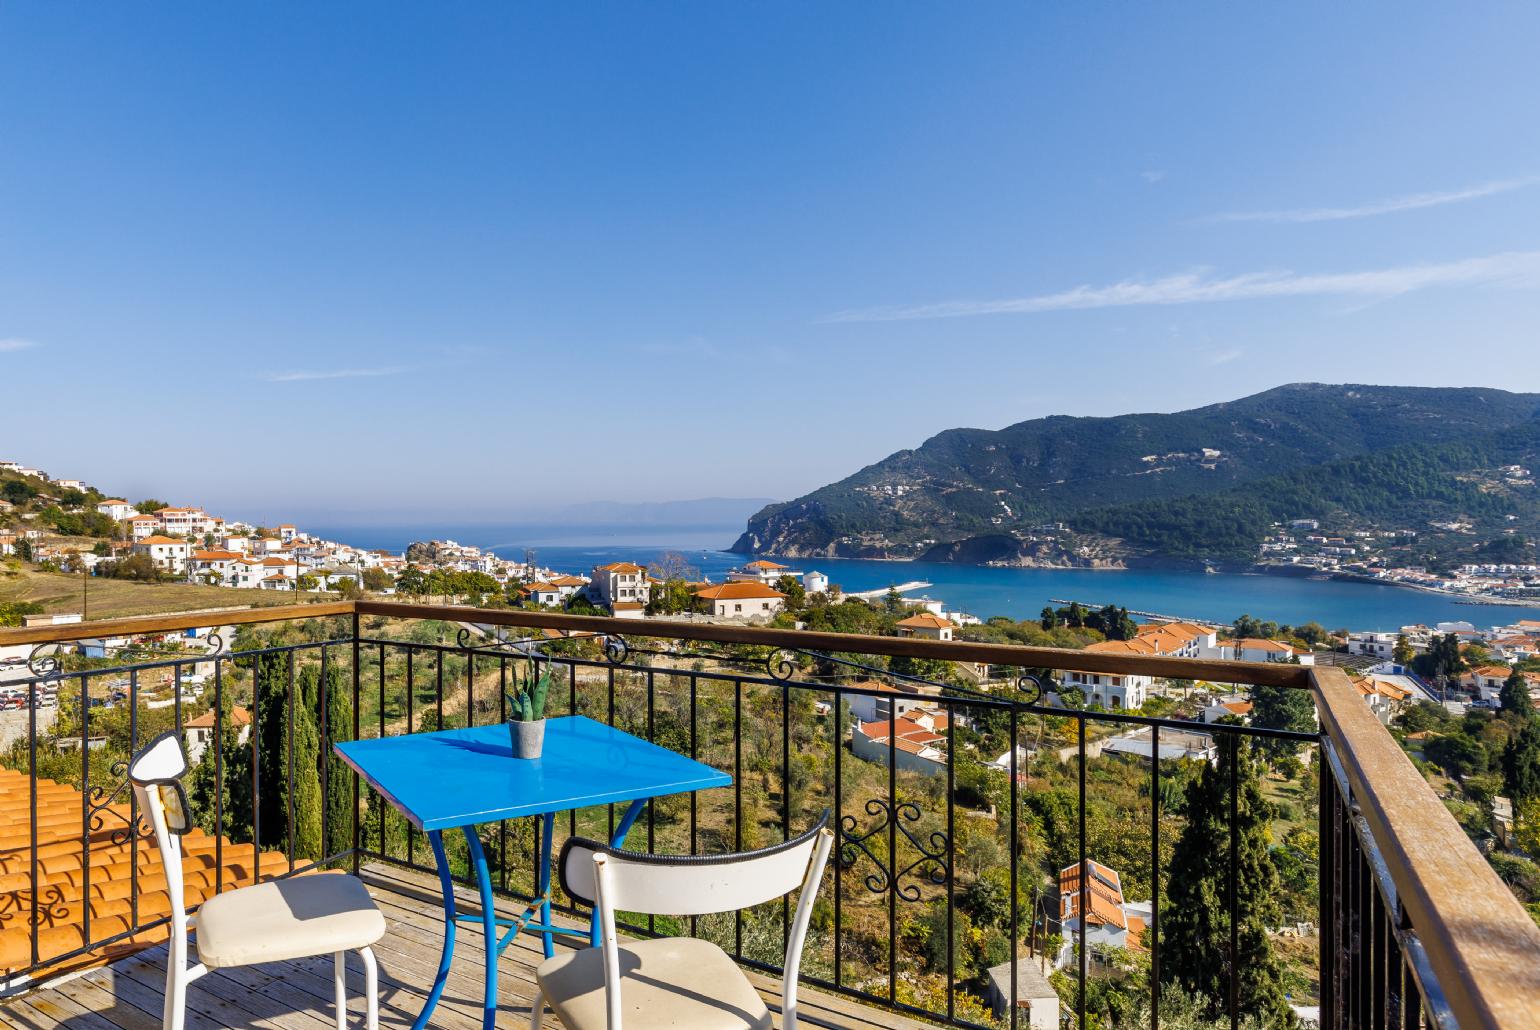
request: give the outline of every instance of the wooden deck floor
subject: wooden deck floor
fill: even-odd
[[[166,949],[163,945],[110,965],[18,996],[0,998],[0,1026],[33,1030],[156,1030],[160,1025]],[[327,957],[212,972],[190,986],[186,1030],[253,1027],[268,1030],[326,1030],[333,1027],[331,959]],[[442,922],[436,880],[388,866],[368,866],[363,876],[387,917],[388,933],[375,948],[380,968],[380,1027],[405,1030],[419,1011],[436,970],[442,941]],[[457,938],[455,964],[431,1024],[451,1030],[477,1030],[481,1024],[482,934],[463,926]],[[507,951],[500,966],[498,1027],[527,1028],[536,967],[541,957],[537,938],[522,935]],[[916,1030],[923,1025],[898,1015],[804,988],[800,993],[802,1022],[839,1030]],[[349,964],[350,1027],[362,1027],[361,970],[355,957]],[[750,974],[772,1011],[779,1014],[778,981]],[[480,910],[472,893],[461,891],[462,912]],[[560,1027],[547,1010],[545,1026]]]

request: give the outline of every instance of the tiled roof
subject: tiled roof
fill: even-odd
[[[786,595],[762,584],[751,582],[732,582],[698,589],[694,595],[706,600],[730,600],[784,598]]]
[[[101,811],[103,825],[83,837],[81,823],[84,804],[80,791],[66,784],[40,777],[37,781],[38,955],[45,968],[32,974],[33,978],[103,964],[166,939],[167,926],[148,930],[87,953],[56,962],[50,960],[85,946],[85,909],[90,908],[90,940],[99,940],[128,932],[133,926],[135,868],[139,925],[154,921],[170,912],[164,872],[152,838],[140,837],[135,848],[112,841],[112,835],[126,826],[131,812],[126,802]],[[26,774],[0,767],[0,977],[32,965],[30,916],[34,886],[31,877],[31,784]],[[220,864],[216,865],[216,839],[196,828],[182,837],[185,901],[192,908],[217,890],[253,883],[253,848],[223,841]],[[267,851],[260,856],[260,874],[268,879],[289,869],[285,856]]]
[[[899,621],[895,625],[903,627],[939,629],[952,629],[956,628],[951,621],[929,612],[923,612]]]
[[[1235,641],[1236,647],[1241,650],[1257,650],[1278,653],[1293,653],[1294,649],[1287,645],[1276,641],[1254,638],[1245,638]]]
[[[243,557],[239,552],[227,551],[199,551],[191,555],[191,560],[195,562],[214,562],[235,560]]]
[[[1119,875],[1116,871],[1093,860],[1087,860],[1090,874],[1087,891],[1090,901],[1089,924],[1106,923],[1122,928],[1128,928],[1128,920],[1122,908],[1123,900]],[[1080,877],[1078,863],[1062,869],[1058,877],[1061,900],[1061,918],[1068,919],[1078,916],[1080,908]]]
[[[153,535],[136,542],[139,545],[187,545],[186,541],[159,535]]]
[[[788,566],[765,560],[756,560],[745,565],[745,569],[752,569],[765,571],[790,568]]]
[[[251,716],[249,711],[241,706],[237,705],[232,707],[230,715],[230,725],[237,727],[245,726],[251,724]],[[201,728],[213,729],[215,712],[210,710],[186,722],[185,727],[190,729]]]
[[[1153,643],[1145,639],[1136,637],[1132,640],[1109,640],[1097,642],[1087,646],[1084,650],[1089,653],[1100,653],[1130,655],[1146,655],[1161,654],[1160,649]]]
[[[859,723],[859,732],[872,741],[882,743],[894,738],[894,745],[900,750],[918,754],[931,747],[944,743],[945,734],[937,731],[946,729],[946,716],[937,714],[932,717],[936,728],[924,726],[909,714],[894,720],[887,720]]]
[[[641,567],[635,564],[627,562],[616,562],[605,565],[599,566],[597,571],[626,575],[636,575],[645,572]]]

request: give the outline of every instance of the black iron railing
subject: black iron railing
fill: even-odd
[[[793,836],[825,806],[834,812],[838,844],[802,977],[809,984],[905,1013],[958,1026],[1015,1026],[1024,1019],[1016,992],[1022,962],[1052,966],[1072,1026],[1100,1014],[1158,1027],[1167,998],[1162,895],[1172,891],[1168,852],[1186,820],[1167,799],[1205,763],[1227,775],[1218,997],[1197,999],[1197,1008],[1232,1028],[1256,1017],[1246,985],[1241,924],[1258,899],[1245,896],[1240,775],[1253,747],[1319,750],[1319,855],[1310,874],[1321,958],[1299,974],[1298,998],[1319,1001],[1322,1026],[1454,1025],[1455,1008],[1382,855],[1385,834],[1360,815],[1363,786],[1342,763],[1352,746],[1329,717],[1322,735],[1112,711],[1064,709],[1049,702],[1053,669],[1087,665],[1073,653],[985,646],[995,661],[1018,669],[992,693],[886,668],[887,654],[968,660],[982,648],[923,641],[829,636],[694,625],[676,634],[657,624],[371,604],[310,628],[319,638],[230,649],[216,635],[164,656],[140,653],[83,667],[44,644],[18,687],[26,692],[29,737],[9,761],[29,776],[27,848],[0,854],[4,875],[26,867],[31,889],[11,891],[0,933],[28,927],[26,955],[6,959],[3,975],[14,982],[150,936],[167,923],[163,912],[141,905],[142,830],[132,797],[122,793],[122,759],[165,726],[187,734],[184,702],[211,712],[192,795],[212,842],[210,892],[319,866],[389,862],[434,873],[417,832],[331,755],[336,740],[505,721],[507,688],[531,663],[554,678],[549,714],[585,714],[732,772],[733,788],[654,803],[627,846],[661,852],[737,850]],[[1137,879],[1149,887],[1148,927],[1134,949],[1149,956],[1133,1010],[1110,1011],[1100,986],[1133,975],[1107,965],[1064,919],[1054,869],[1080,870],[1070,901],[1084,923],[1093,906],[1094,845],[1088,819],[1104,777],[1117,759],[1097,758],[1110,733],[1148,731],[1149,762],[1134,761],[1148,810],[1123,812],[1115,832],[1136,838]],[[637,934],[686,932],[713,938],[744,965],[776,972],[788,922],[783,903],[728,920],[648,921],[628,928]],[[979,962],[960,963],[960,938],[979,936],[977,851],[1001,856],[1007,897],[987,928],[1004,939],[1009,988],[990,1017]],[[850,714],[920,697],[940,717],[929,757],[911,759],[892,734],[874,762],[855,753]],[[538,828],[501,822],[482,831],[500,892],[529,899]],[[79,790],[79,828],[50,845],[39,838],[58,819],[38,783],[60,779]],[[128,849],[126,905],[103,902],[111,917],[93,919],[93,902],[125,891],[113,866],[110,893],[93,884],[93,852]],[[1054,831],[1057,860],[1030,812],[1049,788],[1070,808]],[[1213,753],[1190,764],[1160,759],[1162,738],[1189,741],[1196,730],[1211,740]],[[565,835],[614,832],[614,807],[566,815]],[[41,866],[66,850],[78,852],[79,887],[51,885]],[[1191,678],[1197,662],[1129,660],[1126,673]],[[1282,679],[1283,672],[1236,663],[1207,663],[1229,683]],[[423,615],[520,627],[523,634],[455,626],[436,634]],[[448,855],[456,878],[471,882],[463,848]],[[54,732],[38,728],[48,697],[55,697]],[[1003,745],[1000,769],[974,749]],[[552,622],[569,627],[565,636],[529,631]],[[583,907],[559,895],[556,906],[581,917]],[[189,702],[187,685],[196,679],[206,695]],[[854,676],[879,678],[885,686],[852,685]],[[1470,848],[1463,835],[1444,846]]]

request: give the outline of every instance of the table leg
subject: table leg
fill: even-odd
[[[427,835],[434,855],[441,886],[445,924],[443,948],[439,968],[424,1007],[413,1023],[412,1030],[424,1030],[445,988],[454,950],[457,917],[451,873],[444,849],[441,831],[429,831]]]
[[[499,944],[493,894],[488,864],[475,826],[467,826],[463,828],[478,883],[482,908],[482,918],[485,936],[485,969],[483,1030],[495,1030],[497,1003]]]
[[[610,847],[621,848],[630,830],[650,799],[640,798],[631,802],[610,842]],[[597,909],[591,914],[590,927],[591,947],[599,947],[601,943]]]
[[[546,813],[541,819],[539,830],[543,846],[537,891],[537,897],[541,897],[540,916],[541,923],[546,929],[552,925],[551,905],[550,900],[552,876],[552,859],[555,813]],[[554,934],[547,929],[542,934],[544,954],[546,958],[554,957]]]

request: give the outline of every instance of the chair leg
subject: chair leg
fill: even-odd
[[[542,990],[537,986],[536,991],[531,1003],[530,1030],[539,1030],[544,1012],[544,999]]]
[[[366,1001],[366,1030],[378,1030],[378,1003],[377,996],[378,984],[377,963],[376,958],[371,948],[366,946],[360,949],[360,955],[364,964]]]
[[[346,969],[345,952],[334,952],[334,996],[336,1012],[336,1023],[338,1030],[346,1030]]]
[[[163,1030],[183,1030],[185,1019],[186,997],[187,987],[184,969],[178,969],[174,959],[168,966],[167,980],[163,1010]]]

